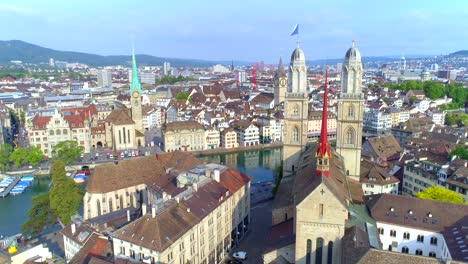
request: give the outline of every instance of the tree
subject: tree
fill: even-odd
[[[445,95],[444,86],[440,83],[439,83],[432,81],[427,81],[423,83],[423,89],[427,97],[428,97],[432,100],[434,100],[441,97]]]
[[[83,197],[83,193],[79,186],[75,184],[73,180],[66,177],[65,164],[63,160],[54,160],[50,169],[51,171],[52,189],[47,193],[41,194],[33,197],[32,202],[32,206],[28,212],[28,219],[23,225],[21,229],[23,233],[34,235],[40,234],[47,225],[58,223],[63,227],[71,221],[71,216],[77,213],[79,207]]]
[[[28,219],[21,227],[21,232],[25,234],[30,234],[33,236],[40,234],[45,227],[52,224],[56,223],[56,217],[53,211],[50,206],[49,197],[49,193],[45,193],[34,196],[32,199],[32,203],[31,207],[28,211],[27,216],[28,214]]]
[[[34,166],[36,166],[44,157],[44,155],[40,147],[34,146],[32,146],[28,148],[27,154],[24,160],[24,163]]]
[[[454,156],[460,157],[459,158],[464,160],[468,160],[468,149],[464,148],[466,147],[458,146],[460,147],[456,147],[454,150],[449,153],[449,157],[450,159]]]
[[[410,104],[412,105],[416,99],[416,96],[411,96],[409,99]]]
[[[0,170],[3,171],[8,170],[10,166],[10,162],[9,158],[13,150],[12,146],[8,144],[1,144],[0,147]]]
[[[464,200],[461,194],[455,192],[444,188],[439,186],[432,186],[416,194],[416,197],[427,200],[435,200],[445,202],[455,203],[460,204],[464,204]]]
[[[14,151],[13,151],[9,157],[9,161],[12,162],[13,162],[13,166],[17,168],[24,164],[24,161],[27,155],[27,149],[25,148],[19,148]]]
[[[70,178],[66,178],[65,163],[60,160],[56,160],[51,167],[51,176],[53,185],[50,191],[49,196],[50,202],[50,206],[57,216],[59,223],[63,226],[67,224],[71,221],[71,216],[77,213],[80,204],[83,196],[82,192],[78,185]]]
[[[66,141],[63,141],[54,146],[52,152],[55,158],[56,159],[61,160],[65,162],[65,164],[69,164],[73,163],[76,159],[80,157],[84,150],[84,146],[79,146],[77,142],[75,141],[70,140]]]

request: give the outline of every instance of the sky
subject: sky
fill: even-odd
[[[61,0],[0,0],[1,40],[17,39],[54,49],[76,51],[107,55],[129,54],[133,43],[136,53],[171,58],[187,58],[211,60],[232,60],[277,62],[281,55],[286,64],[296,45],[296,36],[290,36],[295,24],[299,24],[299,41],[308,60],[342,58],[354,38],[362,56],[411,55],[415,54],[440,55],[468,48],[468,0],[441,1],[437,0],[319,0],[232,0],[228,1],[216,0]]]

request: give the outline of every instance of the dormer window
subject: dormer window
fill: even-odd
[[[392,207],[391,206],[389,210],[392,212],[394,212],[394,208]]]
[[[432,216],[433,216],[431,212],[430,212],[426,215],[430,218],[432,218]]]
[[[408,214],[412,215],[414,213],[412,212],[414,211],[410,210],[409,209]]]

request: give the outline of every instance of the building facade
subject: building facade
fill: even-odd
[[[162,137],[164,144],[164,151],[168,152],[177,151],[184,151],[201,150],[205,149],[206,141],[206,137],[205,130],[201,124],[192,120],[187,121],[178,121],[164,124],[162,131]]]
[[[274,78],[274,105],[276,106],[284,102],[286,92],[287,88],[287,83],[288,81],[287,76],[284,70],[283,61],[282,63],[282,58],[280,58],[277,71],[276,72]]]
[[[220,134],[221,146],[224,148],[236,148],[240,145],[239,144],[237,140],[237,132],[231,129],[224,129],[224,130],[220,132]]]
[[[337,130],[336,152],[344,158],[347,169],[346,174],[358,180],[360,176],[360,167],[359,167],[361,156],[362,134],[362,129],[364,110],[364,96],[362,93],[362,66],[360,53],[354,45],[347,51],[343,65],[342,72],[342,84],[340,93],[338,97]]]
[[[303,51],[298,43],[296,49],[292,52],[288,75],[288,85],[285,97],[284,108],[283,162],[283,174],[292,174],[297,167],[297,161],[307,142],[307,119],[308,113],[307,74],[306,59]]]

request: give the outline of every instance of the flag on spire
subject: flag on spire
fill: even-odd
[[[296,24],[291,34],[289,35],[291,36],[300,34],[299,33],[299,24]]]

